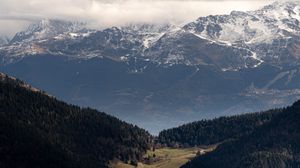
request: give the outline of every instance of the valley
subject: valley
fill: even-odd
[[[154,151],[148,151],[145,156],[145,158],[150,158],[150,160],[154,160],[149,163],[149,159],[148,161],[140,162],[138,163],[137,168],[178,168],[185,164],[196,156],[201,154],[201,155],[214,149],[214,147],[202,148],[196,147],[192,147],[194,148],[161,148],[157,149]],[[118,163],[113,163],[111,164],[111,168],[135,168],[135,166],[134,166],[120,162],[116,162]],[[152,156],[155,155],[155,157]]]
[[[150,135],[147,131],[101,112],[88,108],[82,108],[62,102],[44,92],[29,85],[18,79],[0,74],[0,129],[2,133],[0,137],[0,154],[7,156],[0,159],[0,164],[10,167],[28,166],[32,168],[39,167],[85,167],[131,168],[135,167],[144,168],[159,168],[194,167],[217,168],[225,166],[237,168],[242,167],[247,168],[262,167],[271,168],[281,165],[291,165],[291,168],[297,168],[300,164],[299,158],[300,154],[298,143],[300,139],[299,121],[300,102],[298,101],[285,108],[279,108],[263,112],[216,118],[212,120],[203,120],[186,124],[173,128],[161,131],[157,137]]]

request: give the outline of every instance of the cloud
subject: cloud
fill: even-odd
[[[66,19],[70,20],[83,21],[94,27],[103,28],[113,26],[118,26],[130,23],[138,23],[142,22],[151,23],[158,23],[167,22],[180,23],[190,21],[202,16],[213,14],[226,14],[233,10],[240,10],[244,11],[249,10],[253,10],[271,2],[266,0],[214,0],[212,1],[204,0],[152,0],[75,0],[12,0],[0,0],[0,23],[5,22],[10,22],[14,21],[20,25],[20,21],[27,24],[31,21],[46,18]],[[6,26],[6,28],[0,27],[0,34],[7,32],[7,28],[11,31],[16,31],[15,28]],[[17,26],[18,30],[21,26]]]

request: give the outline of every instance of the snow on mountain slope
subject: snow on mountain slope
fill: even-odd
[[[52,52],[49,52],[51,47],[46,44],[53,43],[67,40],[72,39],[81,39],[85,37],[89,36],[90,33],[94,32],[94,30],[90,30],[86,28],[84,23],[75,22],[67,21],[52,19],[44,19],[37,22],[32,23],[27,29],[16,34],[7,44],[0,46],[0,56],[4,57],[2,59],[5,64],[14,62],[14,61],[22,59],[23,57],[40,54],[48,54]]]
[[[11,43],[21,42],[25,42],[53,38],[60,35],[65,34],[69,34],[71,37],[73,32],[77,32],[84,28],[85,25],[82,23],[58,20],[50,19],[44,19],[42,20],[37,22],[30,25],[27,30],[17,33],[11,41]]]
[[[187,24],[184,28],[187,30],[192,31],[206,38],[213,40],[230,44],[239,43],[243,42],[248,44],[251,43],[257,43],[272,42],[273,39],[286,35],[281,33],[285,32],[289,32],[298,35],[300,29],[299,25],[300,17],[299,12],[300,12],[299,8],[300,2],[276,2],[261,9],[256,11],[244,12],[234,11],[229,15],[220,15],[204,17],[200,17],[197,21]]]
[[[300,28],[299,24],[300,20],[300,14],[299,1],[292,1],[288,2],[276,2],[261,9],[254,11],[244,12],[234,11],[229,15],[220,15],[204,17],[201,17],[197,20],[188,24],[183,27],[185,30],[193,33],[198,36],[212,41],[218,43],[230,46],[234,48],[243,48],[249,50],[252,54],[251,58],[258,60],[258,64],[255,65],[255,67],[259,66],[262,62],[266,62],[279,65],[291,63],[299,59],[299,54],[295,52],[299,46]]]
[[[143,24],[131,24],[129,25],[121,28],[121,29],[126,32],[140,36],[142,41],[143,45],[144,48],[148,48],[160,39],[168,30],[173,29],[177,26],[174,25],[166,24]]]
[[[227,15],[218,15],[201,17],[195,21],[182,26],[165,24],[158,25],[144,24],[129,25],[122,27],[114,27],[103,30],[91,30],[86,28],[84,24],[65,21],[46,19],[32,25],[25,31],[19,33],[11,40],[10,44],[0,48],[0,54],[8,59],[15,58],[21,58],[27,55],[46,54],[70,56],[80,58],[105,57],[120,61],[125,61],[131,58],[136,58],[143,59],[165,65],[181,64],[192,65],[211,65],[216,66],[224,70],[238,70],[244,68],[254,68],[259,66],[263,63],[272,64],[278,66],[298,64],[300,57],[300,1],[291,1],[289,2],[276,2],[255,11],[244,12],[234,11]]]

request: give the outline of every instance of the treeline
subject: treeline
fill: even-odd
[[[299,168],[300,166],[300,100],[289,107],[284,109],[268,123],[254,130],[251,134],[245,135],[237,139],[223,143],[214,151],[205,155],[197,157],[187,164],[182,167],[185,168],[220,168],[218,167],[227,168],[292,168]]]
[[[160,133],[158,137],[158,143],[168,146],[172,147],[179,146],[189,146],[210,145],[222,142],[227,140],[234,139],[238,138],[246,134],[253,132],[256,128],[261,126],[266,123],[270,122],[271,119],[282,111],[281,109],[276,109],[261,113],[254,113],[234,116],[228,117],[221,117],[216,119],[210,120],[204,120],[183,125],[176,128],[165,130]]]
[[[117,159],[134,164],[141,159],[143,155],[150,146],[152,139],[150,134],[144,130],[101,112],[87,108],[82,108],[59,101],[39,91],[34,93],[30,88],[25,87],[23,82],[8,77],[0,73],[0,167],[3,168],[49,168],[76,168],[92,168],[107,167],[110,160]]]

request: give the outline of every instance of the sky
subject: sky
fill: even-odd
[[[243,11],[254,10],[268,4],[272,3],[272,0],[191,0],[0,0],[0,36],[12,36],[17,32],[27,27],[31,22],[45,18],[51,18],[85,22],[91,27],[100,29],[113,26],[121,26],[130,23],[165,23],[165,22],[177,24],[185,23],[196,19],[201,16],[220,14],[228,14],[233,10]]]

